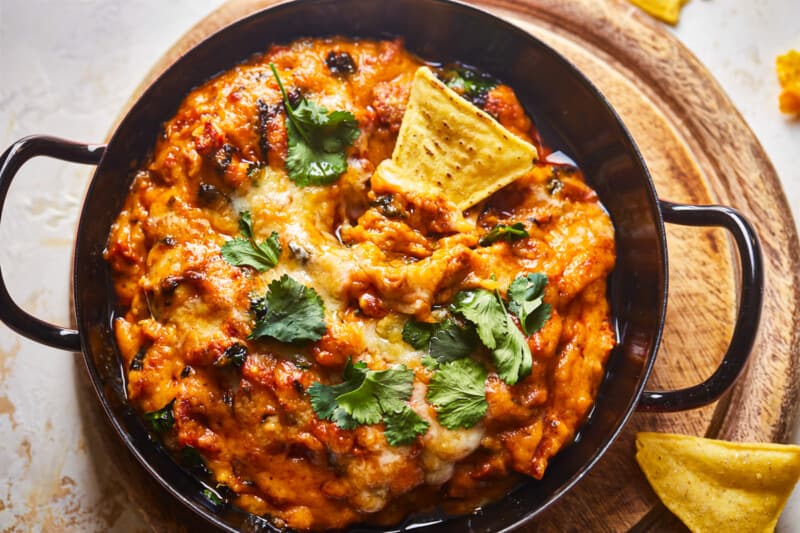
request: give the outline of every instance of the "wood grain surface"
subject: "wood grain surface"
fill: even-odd
[[[775,171],[756,138],[713,78],[687,49],[659,25],[630,5],[617,0],[482,0],[474,3],[522,27],[563,54],[591,79],[611,102],[636,141],[651,172],[660,198],[678,202],[730,205],[742,211],[755,226],[762,242],[765,265],[764,309],[759,333],[747,370],[730,394],[712,406],[676,414],[636,414],[604,458],[575,488],[528,528],[532,531],[679,531],[684,528],[658,501],[635,463],[633,438],[638,430],[675,432],[743,441],[786,441],[797,403],[798,389],[797,368],[800,355],[800,247],[788,204]],[[668,226],[669,270],[669,303],[664,337],[648,389],[669,389],[693,385],[709,376],[720,361],[731,335],[736,309],[738,262],[730,238],[722,230]],[[112,435],[102,445],[122,459],[116,463],[128,480],[131,499],[146,508],[151,527],[160,531],[201,530],[202,523],[147,477]],[[228,23],[276,2],[272,0],[229,0],[178,40],[151,71],[130,101],[135,101],[149,82],[191,47]]]

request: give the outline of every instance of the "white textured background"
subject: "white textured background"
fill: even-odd
[[[0,150],[27,134],[45,133],[82,141],[102,141],[128,97],[160,55],[187,30],[220,2],[216,0],[110,0],[104,1],[0,0]],[[21,338],[0,324],[0,529],[27,531],[141,531],[144,523],[136,508],[119,489],[122,481],[105,457],[89,458],[95,425],[106,422],[82,416],[76,390],[75,372],[83,372],[73,355],[50,349]],[[778,86],[774,70],[774,57],[792,47],[800,51],[800,0],[692,0],[684,9],[681,23],[674,31],[721,83],[763,144],[780,175],[796,219],[800,214],[800,121],[791,121],[777,111]],[[12,295],[26,309],[47,321],[69,324],[69,280],[72,240],[80,205],[90,174],[89,168],[40,159],[27,163],[12,187],[0,229],[0,263]],[[782,531],[800,531],[800,491],[795,492],[778,529]],[[119,497],[100,497],[111,492]]]

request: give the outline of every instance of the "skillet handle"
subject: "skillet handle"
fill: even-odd
[[[70,162],[97,165],[100,161],[105,149],[104,145],[81,144],[49,136],[28,136],[10,146],[0,158],[0,220],[2,220],[2,212],[10,185],[20,167],[30,159],[37,156],[47,156]],[[81,343],[78,331],[57,326],[43,321],[31,315],[19,307],[13,300],[7,290],[0,267],[0,320],[16,332],[40,343],[53,347],[71,351],[81,351]]]
[[[733,235],[739,255],[741,267],[741,286],[738,312],[732,337],[727,351],[721,363],[712,376],[702,383],[688,388],[672,391],[644,391],[637,408],[642,411],[659,412],[681,411],[706,405],[716,400],[730,388],[741,373],[746,363],[757,333],[762,304],[763,288],[763,271],[761,249],[754,228],[737,210],[722,206],[701,206],[677,204],[660,200],[660,208],[665,222],[688,226],[708,226],[723,227]]]

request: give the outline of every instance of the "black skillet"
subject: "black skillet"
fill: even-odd
[[[82,208],[74,253],[73,286],[77,331],[48,324],[26,313],[12,301],[0,274],[0,319],[19,333],[44,344],[69,351],[81,351],[97,396],[117,433],[146,470],[176,498],[211,524],[228,531],[270,529],[268,522],[231,507],[213,504],[202,494],[203,484],[176,464],[160,445],[152,443],[141,421],[126,402],[123,372],[110,325],[116,309],[109,268],[101,256],[110,228],[125,199],[136,162],[144,160],[155,143],[162,123],[171,117],[186,94],[203,81],[275,43],[288,42],[303,36],[347,35],[374,38],[402,36],[410,50],[426,60],[445,63],[463,60],[512,86],[542,132],[546,144],[564,151],[578,163],[610,214],[616,230],[617,262],[608,288],[618,337],[594,410],[572,444],[555,457],[541,482],[529,480],[503,499],[465,517],[413,516],[397,528],[426,526],[431,531],[500,531],[530,521],[580,480],[612,443],[633,411],[675,411],[695,408],[713,402],[729,389],[743,369],[756,334],[761,308],[763,278],[760,248],[753,227],[736,211],[728,207],[679,205],[659,200],[639,151],[618,116],[594,86],[565,59],[531,35],[481,10],[444,0],[299,0],[267,8],[227,27],[197,45],[161,75],[131,109],[106,146],[81,144],[44,136],[27,137],[12,145],[0,158],[0,216],[11,181],[22,164],[35,155],[97,166]],[[702,384],[678,391],[644,391],[660,340],[667,303],[667,256],[664,221],[681,225],[725,227],[732,235],[739,253],[741,277],[738,315],[730,347],[716,372]]]

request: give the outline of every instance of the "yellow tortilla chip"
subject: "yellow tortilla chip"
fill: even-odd
[[[408,103],[391,160],[384,161],[378,166],[373,183],[382,180],[406,190],[441,195],[452,202],[462,211],[472,206],[531,170],[538,153],[534,147],[506,129],[490,116],[461,97],[436,78],[429,68],[421,67],[416,72]]]
[[[689,0],[628,0],[632,3],[650,15],[672,25],[676,25],[679,20],[681,7]]]
[[[779,80],[783,90],[779,97],[780,110],[784,113],[793,114],[800,116],[800,52],[791,50],[785,54],[776,58],[776,68]]]
[[[694,533],[749,532],[762,532],[773,531],[779,516],[800,474],[800,447],[768,443],[754,444],[722,441],[681,435],[642,432],[637,434],[636,444],[637,450],[636,459],[652,487],[663,503]]]

